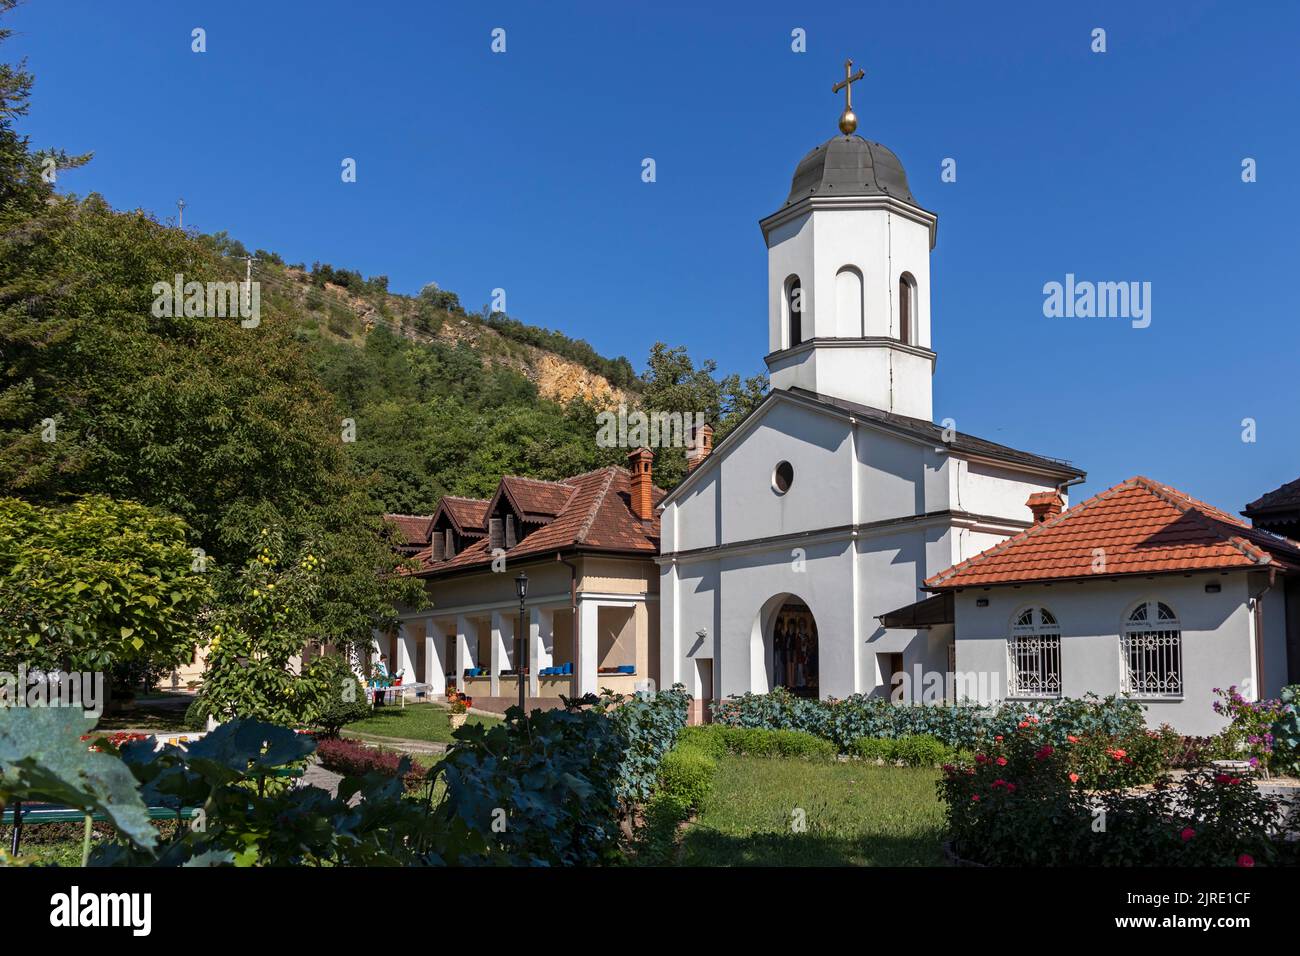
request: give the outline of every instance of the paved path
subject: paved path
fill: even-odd
[[[328,791],[332,796],[336,796],[339,783],[342,779],[342,775],[323,768],[320,764],[313,760],[306,768],[303,776],[300,780],[302,786],[314,786]]]
[[[442,755],[448,750],[448,744],[439,742],[382,736],[364,732],[350,730],[345,728],[342,733],[344,737],[356,740],[368,746],[376,746],[411,754],[434,755]]]

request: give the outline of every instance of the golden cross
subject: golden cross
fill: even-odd
[[[850,59],[845,61],[845,79],[835,84],[832,89],[832,93],[838,93],[842,88],[845,92],[845,108],[840,118],[839,124],[842,132],[847,136],[854,132],[857,126],[857,119],[852,109],[851,94],[851,84],[865,77],[865,71],[859,69],[856,74],[852,72],[852,65],[853,61]]]

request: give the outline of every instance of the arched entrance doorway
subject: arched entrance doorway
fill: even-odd
[[[766,643],[770,649],[771,687],[786,687],[794,695],[815,699],[819,697],[819,651],[816,621],[806,603],[790,595],[777,609],[771,620],[769,639]]]

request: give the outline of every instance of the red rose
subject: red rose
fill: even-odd
[[[1193,838],[1196,834],[1195,829],[1188,827],[1182,830],[1180,835],[1184,843]]]
[[[1072,772],[1069,774],[1069,778],[1072,783],[1077,783],[1079,779],[1079,774]]]
[[[998,766],[1006,766],[1008,762],[1007,758],[999,756],[995,761]]]
[[[1244,853],[1237,858],[1237,865],[1240,867],[1253,867],[1255,864],[1253,857],[1248,854]]]

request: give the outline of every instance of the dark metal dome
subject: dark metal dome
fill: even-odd
[[[918,206],[910,191],[904,170],[896,155],[884,145],[868,141],[857,135],[840,135],[813,149],[801,160],[796,169],[786,207],[810,196],[850,196],[885,195]]]

